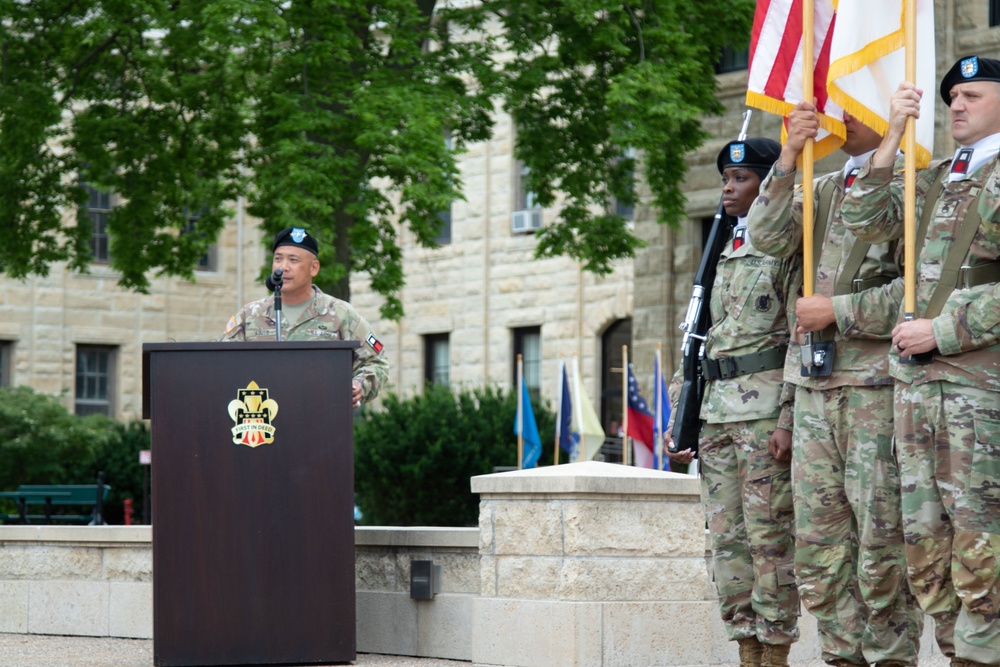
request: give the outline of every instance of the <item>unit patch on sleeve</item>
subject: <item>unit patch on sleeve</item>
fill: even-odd
[[[373,332],[368,334],[366,341],[370,346],[377,354],[381,353],[383,349],[383,345],[376,337]]]

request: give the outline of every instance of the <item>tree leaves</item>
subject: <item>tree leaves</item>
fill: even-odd
[[[634,204],[636,173],[649,183],[661,222],[674,223],[683,216],[684,156],[704,140],[700,119],[719,110],[712,67],[723,44],[744,41],[753,8],[752,0],[649,0],[637,5],[596,0],[494,0],[472,7],[439,7],[431,0],[387,0],[375,5],[354,0],[141,0],[0,1],[0,180],[0,214],[6,233],[0,236],[0,271],[17,278],[46,273],[53,262],[66,261],[72,270],[88,270],[91,224],[73,211],[86,200],[82,182],[119,195],[108,221],[112,263],[124,287],[147,291],[151,274],[193,278],[195,264],[217,237],[239,195],[271,234],[287,226],[304,226],[322,242],[320,286],[348,299],[350,271],[370,273],[372,287],[384,297],[383,317],[402,317],[402,229],[409,229],[419,244],[431,247],[440,228],[438,213],[463,196],[457,157],[469,144],[490,138],[497,101],[513,116],[517,127],[515,155],[527,165],[526,185],[544,206],[559,206],[558,217],[538,234],[537,256],[572,256],[593,272],[606,273],[642,245],[613,203]]]

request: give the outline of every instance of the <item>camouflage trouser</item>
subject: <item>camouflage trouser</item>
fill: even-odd
[[[712,546],[714,577],[719,595],[722,618],[731,640],[755,636],[762,642],[772,644],[790,644],[798,638],[799,601],[793,573],[794,544],[792,502],[789,463],[781,463],[772,458],[767,449],[768,438],[776,425],[777,419],[763,419],[754,421],[703,425],[700,437],[699,452],[703,502],[707,516]]]
[[[916,666],[923,617],[907,585],[900,502],[899,473],[892,453],[892,386],[846,386],[820,391],[800,386],[796,388],[792,470],[796,526],[795,568],[804,607],[816,618],[822,657],[825,661],[844,660],[858,664],[892,661]]]
[[[954,656],[991,665],[1000,665],[1000,393],[938,381],[918,385],[897,382],[895,395],[897,456],[900,467],[907,564],[910,584],[924,611],[934,617],[940,633],[953,629]]]

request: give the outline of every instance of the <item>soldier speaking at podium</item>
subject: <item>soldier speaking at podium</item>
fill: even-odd
[[[276,340],[302,341],[357,340],[362,344],[354,353],[353,366],[352,399],[354,408],[374,399],[388,377],[388,362],[383,356],[383,346],[366,320],[347,302],[325,294],[311,282],[320,270],[317,240],[302,228],[289,227],[276,234],[272,247],[272,275],[267,282],[281,295],[280,336],[277,324],[276,299],[274,295],[247,304],[230,319],[221,341]]]

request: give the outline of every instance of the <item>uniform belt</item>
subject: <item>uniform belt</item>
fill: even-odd
[[[760,352],[731,357],[725,357],[717,359],[705,359],[701,360],[703,377],[706,381],[731,378],[762,371],[780,368],[784,366],[787,349],[787,345]]]
[[[962,266],[959,272],[957,288],[961,289],[965,289],[984,284],[1000,282],[1000,261],[994,261],[973,266]]]

